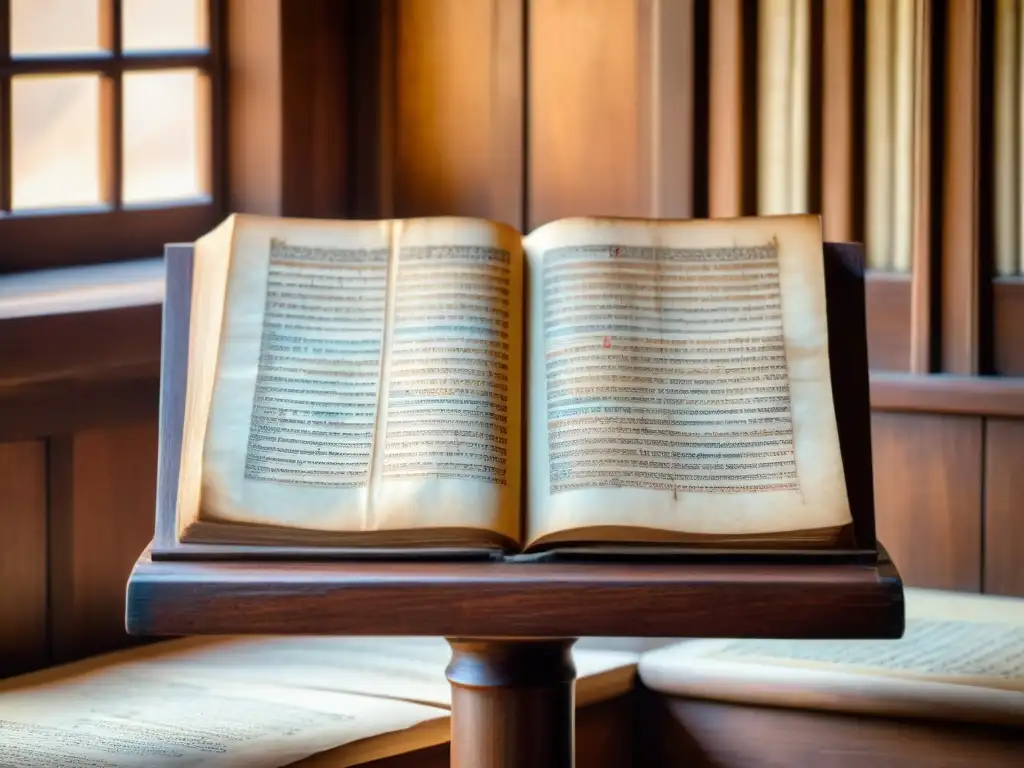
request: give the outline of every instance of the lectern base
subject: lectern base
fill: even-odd
[[[573,638],[587,636],[773,638],[898,638],[904,630],[902,582],[883,550],[874,564],[727,563],[719,560],[686,565],[417,563],[411,562],[153,561],[148,552],[141,556],[128,582],[126,624],[131,635],[255,634],[422,635],[448,637],[454,653],[447,674],[453,690],[452,764],[461,768],[570,768],[574,752],[574,671],[571,654]]]
[[[451,764],[456,768],[571,768],[574,763],[574,692],[575,670],[571,650],[574,640],[524,640],[514,641],[449,639],[453,654],[446,674],[452,686],[452,729]]]

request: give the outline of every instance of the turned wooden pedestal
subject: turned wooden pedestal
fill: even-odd
[[[135,635],[267,634],[438,636],[449,638],[453,653],[447,674],[452,686],[452,765],[462,768],[568,768],[574,764],[574,669],[570,652],[575,638],[586,636],[662,637],[893,638],[901,636],[904,623],[902,585],[896,570],[883,553],[878,563],[740,562],[711,558],[689,564],[610,564],[215,561],[154,560],[145,552],[128,580],[127,629]]]
[[[451,764],[460,768],[474,768],[478,766],[530,766],[534,768],[560,768],[573,765],[574,745],[574,691],[575,669],[571,653],[574,640],[542,640],[496,641],[450,639],[453,655],[446,674],[452,686],[452,727]]]

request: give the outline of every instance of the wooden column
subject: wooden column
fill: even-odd
[[[743,214],[743,153],[744,21],[742,0],[718,0],[710,4],[709,119],[708,196],[709,216],[713,218],[735,217]]]
[[[944,165],[945,169],[942,196],[942,241],[941,342],[942,371],[970,375],[979,373],[979,148],[979,9],[977,0],[950,0],[947,7],[945,72],[946,76]]]
[[[854,17],[852,0],[831,0],[823,5],[823,47],[826,55],[822,56],[824,85],[822,89],[822,135],[827,138],[822,143],[822,203],[823,233],[826,240],[836,242],[851,242],[855,240],[853,220],[854,208],[854,64]]]
[[[569,768],[574,765],[574,701],[575,669],[571,653],[574,639],[497,641],[451,639],[452,659],[446,673],[452,687],[452,720],[451,765],[455,768]]]

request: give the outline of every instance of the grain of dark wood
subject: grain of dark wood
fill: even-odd
[[[301,563],[297,562],[206,562],[152,561],[146,553],[139,559],[127,588],[127,626],[131,633],[152,635],[276,633],[521,637],[629,636],[668,637],[892,637],[902,633],[902,593],[898,574],[890,564],[837,566],[803,565],[586,565],[360,562]]]
[[[205,199],[196,204],[177,207],[118,210],[104,209],[96,212],[62,215],[22,215],[5,218],[2,229],[3,239],[0,248],[0,275],[11,273],[76,265],[106,263],[159,256],[165,243],[197,238],[213,228],[223,217],[223,207]]]
[[[1019,729],[980,726],[922,720],[890,719],[741,705],[659,696],[646,691],[638,718],[636,766],[684,766],[695,768],[775,768],[779,766],[809,766],[831,768],[1016,768],[1024,751],[1024,733]]]
[[[47,585],[46,562],[47,532],[46,509],[46,444],[42,440],[16,443],[0,443],[0,677],[25,672],[43,665],[47,659]]]
[[[985,461],[984,504],[984,592],[998,594],[1024,597],[1024,419],[986,419],[984,453]]]
[[[281,3],[279,13],[281,104],[272,108],[280,114],[281,189],[280,214],[285,216],[320,217],[345,217],[348,208],[347,169],[347,110],[348,84],[346,50],[339,42],[346,39],[347,3],[338,3],[331,0],[304,0],[300,3]]]
[[[472,641],[451,639],[452,658],[446,672],[452,687],[452,744],[451,765],[455,768],[570,768],[574,765],[574,692],[575,668],[571,652],[572,640],[524,640],[505,642]]]
[[[907,584],[913,586],[972,591],[979,591],[981,584],[982,423],[980,417],[945,415],[875,413],[872,418],[877,534],[892,554]]]
[[[832,393],[846,480],[847,493],[854,516],[855,537],[860,548],[873,548],[876,540],[871,443],[870,398],[868,387],[869,347],[866,324],[865,263],[863,247],[859,244],[826,243],[824,247],[825,282],[827,304],[827,324]]]

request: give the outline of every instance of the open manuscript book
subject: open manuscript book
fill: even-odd
[[[516,553],[561,546],[712,546],[725,549],[835,547],[851,522],[830,380],[821,230],[817,216],[786,216],[710,221],[656,221],[586,218],[556,220],[524,237],[508,226],[465,217],[377,221],[322,221],[234,215],[196,243],[191,309],[186,404],[176,515],[179,541],[196,543],[388,549],[481,548]]]

